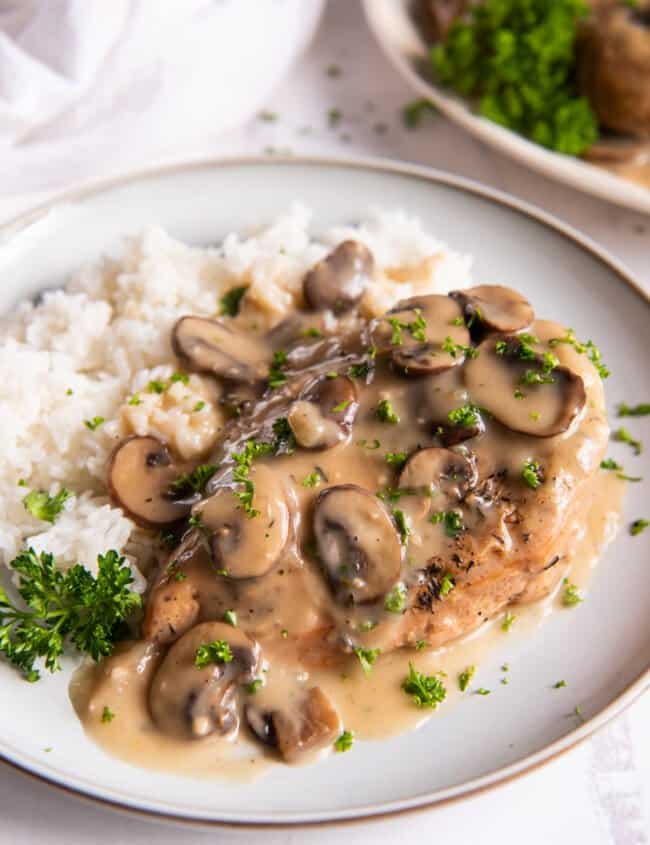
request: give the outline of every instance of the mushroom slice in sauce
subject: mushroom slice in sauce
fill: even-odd
[[[252,703],[247,704],[245,714],[249,726],[257,738],[266,744],[277,748],[286,762],[295,762],[308,755],[332,745],[339,733],[341,725],[339,717],[328,698],[318,686],[308,690],[296,703],[292,703],[285,708],[266,711]]]
[[[176,642],[167,653],[153,679],[149,694],[149,708],[156,725],[166,734],[187,739],[199,739],[216,732],[224,736],[233,735],[240,724],[235,702],[239,686],[252,681],[260,668],[261,654],[259,645],[242,631],[220,622],[207,622],[195,626]],[[196,665],[197,649],[218,641],[227,644],[231,658],[228,662],[217,661],[200,668]]]
[[[133,436],[122,441],[111,455],[108,470],[108,485],[111,499],[120,507],[138,524],[144,527],[154,528],[170,524],[186,516],[190,508],[188,504],[174,501],[169,495],[170,485],[187,469],[174,462],[166,445],[153,436]]]
[[[544,374],[542,356],[536,352],[533,358],[522,359],[518,354],[519,344],[518,335],[508,337],[496,338],[492,337],[481,343],[479,356],[466,364],[464,376],[466,386],[475,403],[485,409],[510,430],[538,437],[550,437],[566,431],[582,410],[586,401],[585,387],[582,378],[565,366],[557,366]],[[525,383],[526,374],[538,372],[548,378],[548,383],[532,384]],[[496,343],[502,344],[502,354],[497,354]]]
[[[172,332],[172,346],[175,353],[186,368],[200,372],[211,372],[221,378],[233,381],[252,382],[264,379],[268,374],[271,352],[268,346],[249,334],[245,334],[227,326],[221,321],[201,317],[187,316],[179,319],[174,326]]]
[[[176,577],[179,572],[183,573],[186,564],[201,561],[206,567],[210,565],[209,554],[198,530],[187,532],[181,544],[173,553],[160,571],[156,582],[148,596],[144,618],[141,631],[143,639],[165,644],[173,642],[185,633],[198,621],[200,613],[200,596],[194,582],[190,578]]]
[[[348,438],[359,407],[357,389],[353,381],[346,376],[339,375],[335,378],[322,377],[313,385],[296,401],[292,405],[288,413],[287,418],[298,444],[304,448],[315,449],[324,449],[329,448]]]
[[[408,460],[399,476],[399,488],[410,490],[421,490],[431,495],[441,493],[445,498],[459,502],[477,483],[477,473],[475,464],[465,456],[445,448],[430,447],[415,452]]]
[[[463,308],[467,323],[473,322],[472,317],[476,321],[477,327],[484,330],[503,332],[513,332],[525,329],[534,321],[534,311],[528,300],[515,291],[505,286],[493,285],[483,285],[461,290],[450,292],[450,297],[460,303]]]
[[[381,352],[390,351],[393,363],[397,369],[408,375],[436,374],[462,364],[465,358],[463,347],[469,346],[470,336],[465,324],[457,325],[462,319],[462,310],[458,303],[446,296],[431,295],[412,298],[399,303],[382,318],[377,321],[372,331],[372,341]],[[453,352],[442,350],[448,337],[452,343]]]
[[[303,282],[303,291],[305,300],[309,307],[316,310],[327,309],[339,314],[349,310],[358,304],[374,272],[374,258],[369,249],[361,243],[353,240],[346,240],[340,244],[322,260],[306,273]]]
[[[232,488],[224,486],[195,508],[194,515],[199,516],[209,535],[209,542],[216,568],[222,570],[231,578],[252,578],[264,575],[273,567],[286,547],[289,536],[290,517],[286,496],[281,482],[269,466],[254,466],[250,473],[250,480],[253,484],[252,512],[247,513]]]
[[[333,587],[339,601],[344,604],[370,602],[388,593],[399,579],[402,559],[402,549],[396,527],[390,514],[382,502],[368,490],[352,484],[346,484],[328,488],[319,495],[314,506],[313,528],[319,559]]]

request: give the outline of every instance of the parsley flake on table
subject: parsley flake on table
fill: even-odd
[[[632,536],[636,536],[643,532],[650,524],[650,521],[640,518],[633,521],[630,526],[630,533]]]
[[[634,438],[632,436],[626,428],[620,427],[612,433],[612,440],[628,444],[633,450],[635,455],[640,455],[642,451],[642,443]]]

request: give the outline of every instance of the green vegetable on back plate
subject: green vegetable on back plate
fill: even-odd
[[[431,51],[431,62],[437,78],[464,96],[476,98],[478,111],[481,115],[546,147],[570,155],[580,155],[598,139],[597,121],[587,100],[576,95],[572,82],[575,66],[575,40],[579,21],[587,12],[587,5],[579,0],[486,0],[480,4],[471,7],[466,18],[453,24],[444,42],[434,46]]]

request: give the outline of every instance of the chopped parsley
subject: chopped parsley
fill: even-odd
[[[449,573],[445,573],[441,581],[439,591],[439,598],[445,598],[453,590],[455,586],[455,582],[453,578]]]
[[[253,481],[248,477],[254,459],[269,454],[273,449],[273,444],[261,443],[251,439],[247,441],[243,451],[239,453],[230,453],[235,465],[233,472],[233,480],[238,484],[242,485],[243,489],[233,491],[235,496],[239,499],[241,506],[250,519],[257,516],[260,512],[253,507],[254,487]]]
[[[614,460],[615,459],[607,458],[600,462],[600,469],[617,471],[617,478],[631,482],[639,482],[643,479],[640,477],[634,477],[626,475],[623,470],[623,467]]]
[[[321,482],[322,476],[319,470],[315,469],[302,480],[302,486],[307,487],[314,487],[318,486]]]
[[[416,341],[423,342],[426,340],[426,321],[422,315],[422,309],[417,307],[412,310],[415,315],[415,319],[410,322],[403,322],[397,317],[386,317],[387,321],[392,328],[391,344],[397,346],[402,345],[403,340],[402,335],[402,330],[407,330]]]
[[[538,337],[529,333],[522,333],[513,337],[510,342],[498,339],[495,343],[495,352],[499,355],[512,355],[523,360],[536,360],[537,354],[532,345],[540,343]]]
[[[258,119],[265,122],[275,122],[278,116],[277,113],[269,110],[263,110],[258,113]]]
[[[417,671],[411,662],[409,662],[409,673],[402,684],[402,688],[406,694],[410,695],[413,702],[418,708],[425,708],[436,709],[438,704],[445,700],[446,696],[446,689],[442,680],[438,675],[428,676]]]
[[[402,116],[404,125],[409,129],[414,129],[418,127],[425,112],[433,115],[437,115],[439,110],[428,100],[423,98],[419,98],[405,105],[402,110]]]
[[[601,353],[598,347],[590,339],[585,343],[581,343],[576,337],[573,329],[569,328],[565,336],[561,338],[554,338],[549,341],[549,346],[554,347],[560,344],[566,344],[570,345],[580,354],[587,354],[590,360],[603,380],[607,378],[611,373],[601,359]]]
[[[479,409],[472,402],[448,412],[447,416],[450,423],[466,428],[470,428],[478,425],[479,421]]]
[[[199,412],[205,408],[207,403],[203,400],[198,400],[193,408],[193,412]]]
[[[404,451],[400,452],[389,452],[385,454],[385,459],[388,464],[395,467],[395,468],[400,469],[404,466],[408,458],[408,453]]]
[[[457,537],[465,528],[462,518],[462,514],[456,510],[452,510],[446,512],[442,511],[434,513],[431,517],[429,521],[433,524],[443,523],[444,529],[447,536],[453,538]]]
[[[331,411],[334,413],[341,413],[345,411],[348,407],[351,404],[352,400],[344,400],[332,408]]]
[[[236,317],[240,310],[242,300],[248,288],[246,285],[229,289],[220,300],[220,315],[224,316]]]
[[[403,325],[399,319],[395,317],[390,317],[386,319],[392,328],[391,345],[402,345],[402,327]]]
[[[633,450],[635,455],[640,455],[642,451],[642,443],[634,438],[632,436],[624,427],[621,427],[612,433],[612,440],[628,444]]]
[[[290,454],[294,451],[296,443],[295,436],[286,417],[278,417],[274,422],[272,427],[275,439],[272,445],[273,454],[277,455],[281,453]]]
[[[108,723],[112,722],[115,717],[115,715],[108,706],[104,706],[101,716],[101,723]]]
[[[635,406],[630,406],[623,402],[618,405],[617,413],[619,417],[640,416],[645,416],[650,415],[650,403],[642,403]]]
[[[279,350],[274,353],[268,376],[268,385],[271,390],[281,386],[287,382],[287,375],[283,372],[283,368],[286,366],[287,360],[287,354],[284,350]]]
[[[375,450],[380,448],[381,444],[379,440],[375,438],[371,443],[365,439],[358,441],[358,445],[363,448],[370,450]]]
[[[143,403],[138,393],[136,391],[129,399],[127,404],[130,406],[137,406]]]
[[[385,610],[391,613],[399,614],[405,610],[406,606],[407,591],[405,586],[399,582],[387,595],[385,599],[384,606]]]
[[[310,338],[319,338],[324,337],[322,333],[318,328],[314,327],[309,327],[302,332],[302,336]]]
[[[467,688],[472,679],[475,674],[476,670],[476,665],[469,665],[464,671],[459,674],[458,679],[458,683],[460,691],[464,692]]]
[[[347,372],[351,377],[357,379],[366,379],[369,375],[373,368],[369,361],[366,361],[359,364],[352,365]]]
[[[50,496],[47,492],[34,490],[29,492],[23,499],[23,504],[25,508],[30,514],[36,518],[50,523],[54,523],[58,515],[62,512],[65,503],[72,495],[69,491],[64,488],[54,496]]]
[[[598,122],[587,98],[578,95],[574,83],[576,60],[575,43],[581,19],[587,14],[588,5],[580,0],[527,0],[522,6],[522,0],[487,0],[477,5],[471,4],[467,13],[452,24],[444,39],[429,52],[432,69],[437,79],[463,96],[474,98],[480,115],[549,149],[568,155],[580,155],[599,138]]]
[[[491,692],[491,691],[485,688],[481,687],[475,691],[475,694],[483,696],[488,696]]]
[[[429,644],[428,641],[424,640],[420,639],[422,640],[417,640],[415,643],[415,649],[418,651],[424,650]]]
[[[233,660],[233,655],[229,644],[224,640],[220,639],[200,646],[196,650],[194,663],[197,668],[204,668],[211,664],[228,663]]]
[[[105,418],[101,416],[96,416],[89,420],[85,420],[84,424],[90,431],[94,431],[105,422]]]
[[[506,612],[501,625],[501,629],[505,632],[509,632],[517,617],[513,614],[509,612]]]
[[[327,113],[327,119],[329,128],[337,128],[341,121],[343,116],[341,111],[337,108],[330,108]]]
[[[557,681],[553,686],[554,689],[557,689],[562,688],[567,686],[567,682],[564,679]]]
[[[562,595],[562,604],[566,607],[572,607],[577,605],[583,601],[582,597],[580,594],[576,585],[568,582],[567,579],[564,579],[564,589]]]
[[[640,534],[650,525],[650,521],[643,518],[640,518],[635,520],[631,523],[629,531],[632,536],[636,536]]]
[[[348,751],[352,747],[354,739],[353,733],[347,730],[344,730],[334,743],[335,751],[340,753]]]
[[[441,349],[455,358],[460,354],[464,354],[468,358],[476,358],[479,354],[479,350],[474,347],[468,345],[458,344],[454,342],[451,336],[446,336]]]
[[[64,572],[58,568],[53,555],[28,549],[13,560],[10,566],[19,576],[18,593],[26,605],[26,609],[17,608],[4,590],[0,587],[0,652],[32,682],[38,680],[39,673],[34,664],[40,658],[44,658],[45,667],[52,673],[60,668],[59,659],[68,640],[80,652],[88,654],[96,660],[111,653],[120,625],[141,603],[141,597],[129,589],[134,580],[123,556],[112,550],[98,556],[96,577],[79,563]]]
[[[354,652],[358,659],[365,675],[367,676],[372,672],[372,667],[381,653],[379,649],[366,649],[359,647],[355,647]]]
[[[251,695],[255,695],[259,689],[263,686],[263,682],[262,678],[255,678],[245,686],[246,692]]]
[[[525,483],[532,489],[536,489],[543,483],[543,472],[539,463],[530,459],[524,464],[522,471],[522,477]]]
[[[393,407],[391,403],[388,399],[381,399],[377,408],[377,416],[381,422],[392,424],[399,424],[400,419]]]
[[[399,509],[393,509],[392,513],[400,535],[401,543],[406,543],[411,533],[411,530],[409,521],[403,510]]]
[[[169,492],[176,497],[193,493],[202,493],[206,484],[219,468],[219,465],[205,464],[200,464],[190,473],[184,474],[180,476],[173,482],[169,485]]]
[[[238,621],[236,611],[232,609],[227,609],[223,615],[223,621],[233,627],[237,627]]]

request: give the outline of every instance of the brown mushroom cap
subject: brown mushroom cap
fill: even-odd
[[[422,490],[434,496],[439,493],[447,499],[459,502],[477,483],[477,471],[474,463],[463,455],[445,448],[429,447],[418,451],[411,455],[401,472],[399,479],[399,487],[403,489]]]
[[[453,300],[446,296],[430,295],[403,300],[376,322],[372,330],[372,340],[380,352],[390,351],[393,363],[397,369],[408,375],[437,374],[463,363],[465,356],[461,349],[457,349],[452,353],[443,351],[442,347],[448,337],[456,346],[467,346],[470,342],[470,336],[466,326],[457,324],[462,317],[461,307]],[[398,321],[403,328],[398,332],[400,343],[391,343],[395,329],[391,321]]]
[[[484,330],[503,332],[514,332],[527,328],[534,321],[534,312],[528,300],[515,291],[507,287],[498,285],[482,285],[452,292],[449,295],[462,306],[467,322],[471,322],[473,316],[479,327]]]
[[[374,268],[374,259],[369,249],[361,243],[353,240],[348,240],[341,243],[331,252],[306,273],[303,283],[304,298],[308,306],[316,310],[328,309],[336,313],[342,313],[357,305],[362,297],[367,284],[372,276]]]
[[[247,703],[245,714],[249,726],[257,738],[266,744],[277,748],[286,762],[294,762],[333,744],[341,729],[340,719],[328,698],[318,686],[310,689],[294,703],[282,709],[265,710],[252,702]]]
[[[174,501],[168,494],[170,485],[186,470],[185,466],[174,462],[166,445],[153,436],[133,436],[123,440],[111,454],[108,470],[108,487],[111,498],[116,505],[120,507],[139,525],[150,528],[168,525],[186,516],[190,509],[188,504]]]
[[[271,353],[267,345],[248,334],[244,334],[220,321],[201,317],[187,316],[179,319],[173,327],[171,339],[173,350],[186,368],[198,372],[211,372],[221,378],[234,381],[252,382],[267,378]]]
[[[522,379],[528,371],[542,372],[543,362],[541,355],[536,350],[534,358],[522,359],[518,354],[519,340],[514,336],[500,338],[490,337],[481,344],[479,356],[466,364],[464,375],[467,388],[474,402],[489,412],[497,420],[511,430],[539,437],[550,437],[566,431],[582,410],[587,400],[582,378],[565,366],[557,366],[548,374],[553,382],[540,384],[524,384]],[[505,342],[504,354],[496,354],[496,342]]]
[[[292,405],[288,413],[287,418],[298,444],[304,448],[315,449],[325,449],[336,445],[349,437],[359,406],[356,384],[347,376],[339,375],[335,378],[323,377],[306,389]]]
[[[620,133],[629,134],[638,138],[650,138],[650,87],[647,82],[650,77],[650,6],[647,2],[639,4],[610,2],[597,4],[588,17],[581,23],[576,44],[577,70],[577,84],[581,93],[587,97],[600,125]]]
[[[254,486],[253,507],[258,513],[252,517],[247,514],[230,487],[221,487],[214,494],[195,507],[194,513],[201,516],[201,520],[210,533],[209,540],[216,568],[226,570],[228,577],[240,579],[258,577],[267,573],[279,559],[287,544],[290,524],[289,510],[282,484],[270,467],[258,465],[251,469],[249,477]]]
[[[237,731],[239,720],[236,707],[236,697],[239,686],[252,681],[260,668],[261,656],[259,645],[241,630],[221,622],[207,622],[195,626],[171,646],[154,677],[149,692],[149,705],[151,714],[158,728],[167,734],[186,739],[199,739],[216,732],[222,735],[231,735]],[[216,641],[225,641],[231,650],[232,661],[211,663],[202,668],[196,666],[197,649]]]
[[[382,502],[368,490],[352,484],[345,484],[328,488],[319,495],[314,506],[313,528],[319,559],[341,603],[361,603],[375,600],[389,592],[399,579],[402,559],[402,549],[396,527],[390,514]]]

